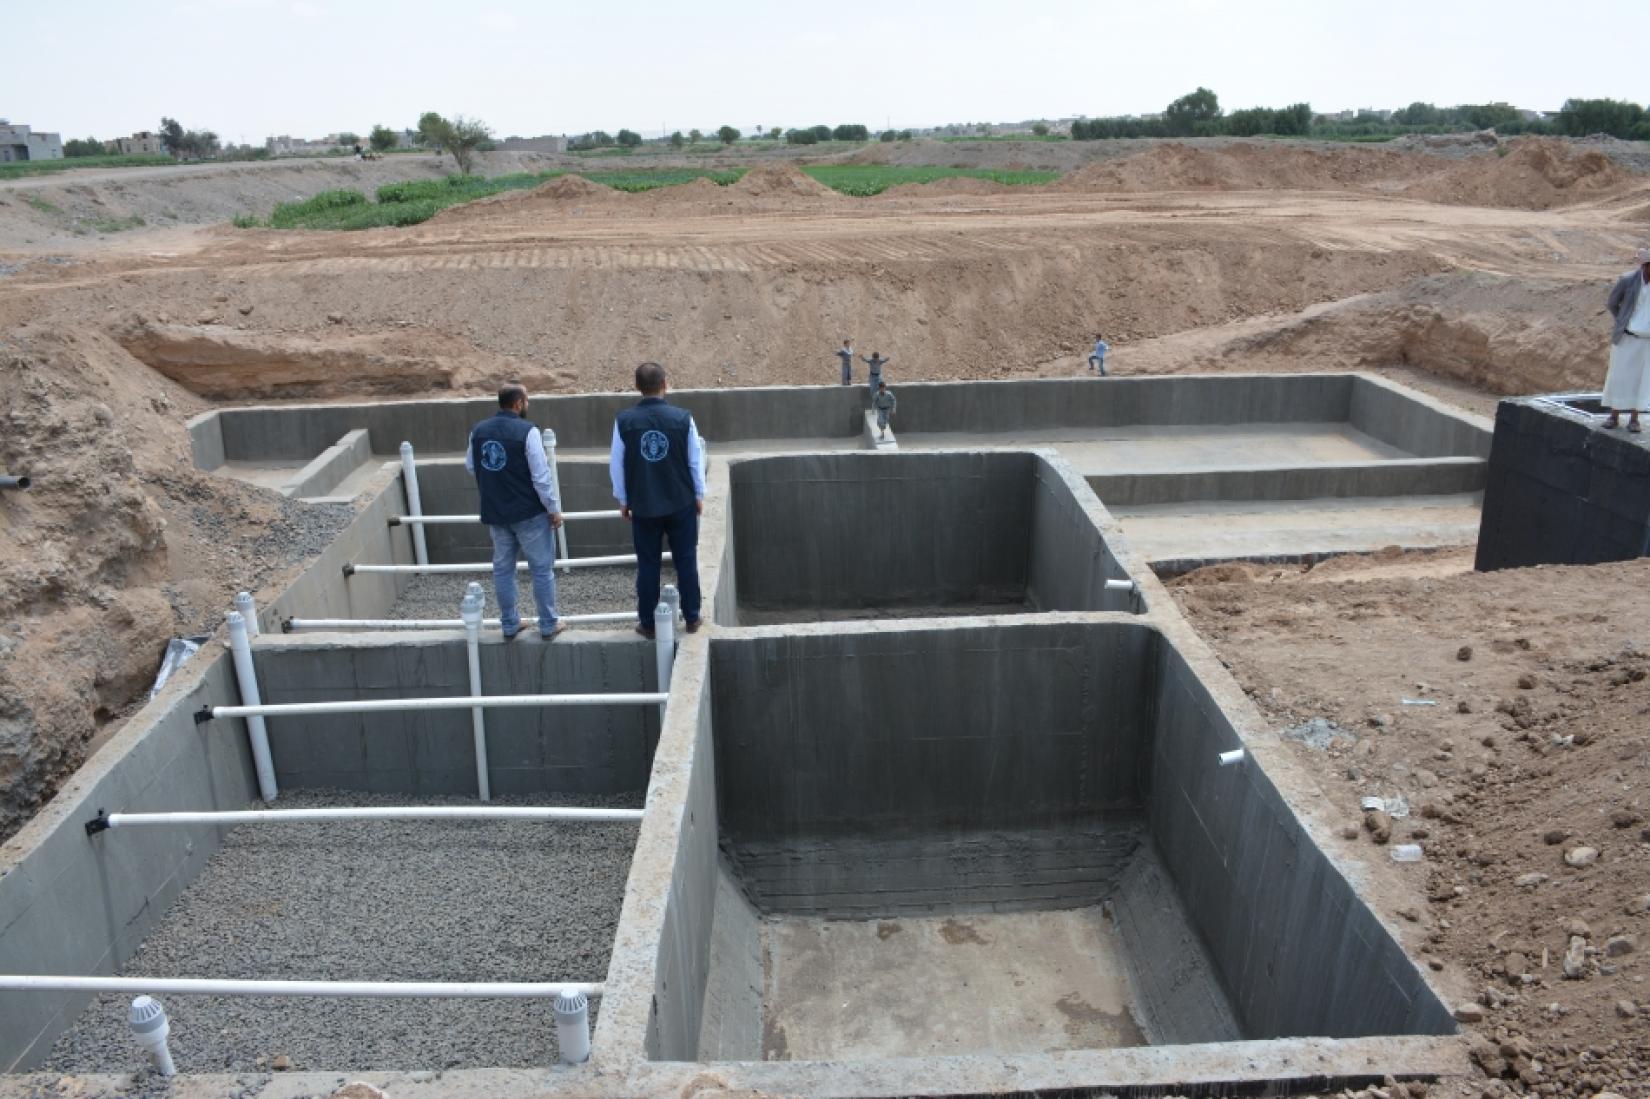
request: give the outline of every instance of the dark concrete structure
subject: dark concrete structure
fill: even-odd
[[[1480,571],[1545,564],[1591,564],[1650,556],[1650,447],[1649,436],[1604,430],[1601,418],[1583,398],[1519,398],[1501,402],[1497,410],[1476,563]]]

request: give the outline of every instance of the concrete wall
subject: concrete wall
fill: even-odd
[[[1031,470],[1032,482],[1027,595],[1030,606],[1042,611],[1142,610],[1138,596],[1105,590],[1106,579],[1130,579],[1103,535],[1100,525],[1107,521],[1098,501],[1082,479],[1063,460],[1052,454],[1035,455]]]
[[[819,633],[713,640],[711,670],[719,821],[723,845],[748,879],[742,882],[756,904],[790,911],[861,910],[880,902],[901,909],[1036,899],[1040,906],[1065,898],[1036,878],[1064,859],[1071,866],[1103,863],[1098,854],[1145,805],[1150,726],[1143,678],[1160,637],[1150,628],[1109,622]],[[913,856],[896,882],[873,863],[831,853],[911,840],[928,845],[963,833],[982,838],[978,878],[960,873],[955,862],[894,851],[889,860]],[[1113,851],[1124,861],[1133,842],[1125,835]],[[1105,893],[1079,884],[1086,904]],[[1046,882],[1070,883],[1080,876],[1050,874]],[[985,835],[1016,832],[1000,844]]]
[[[358,429],[346,433],[335,443],[298,471],[282,489],[283,494],[289,496],[314,497],[327,495],[347,477],[372,457],[368,435],[364,430]]]
[[[1346,417],[1356,429],[1418,457],[1431,458],[1451,456],[1487,458],[1490,450],[1490,425],[1476,417],[1466,415],[1420,393],[1374,377],[1359,375],[1351,379],[1351,397]]]
[[[1479,437],[1485,428],[1412,391],[1360,375],[1230,375],[900,383],[900,432],[970,432],[1002,434],[1034,428],[1351,421],[1362,430],[1420,456],[1485,456],[1488,443]],[[223,456],[231,460],[310,459],[352,428],[367,428],[374,453],[392,457],[403,439],[428,454],[460,452],[473,424],[496,410],[495,398],[477,398],[225,409],[211,414],[222,419]],[[709,441],[798,440],[859,436],[868,399],[863,385],[685,390],[674,393],[671,400],[691,410],[702,433]],[[615,413],[635,400],[633,393],[535,397],[530,415],[535,422],[555,429],[560,447],[606,449]]]
[[[207,471],[215,470],[225,463],[223,426],[225,421],[219,411],[215,410],[195,416],[188,421],[187,426],[194,465],[198,468]]]
[[[1431,459],[1393,460],[1335,465],[1090,475],[1087,479],[1092,490],[1109,506],[1147,505],[1209,500],[1282,500],[1463,494],[1482,491],[1488,479],[1488,465],[1482,458],[1448,457]]]
[[[363,493],[368,497],[349,526],[322,551],[302,574],[272,600],[260,604],[259,617],[262,630],[279,632],[281,620],[293,617],[322,618],[382,618],[408,583],[406,576],[375,574],[345,575],[344,565],[357,563],[410,564],[414,562],[410,528],[389,525],[388,517],[406,513],[399,468],[389,467],[374,476]]]
[[[1232,767],[1218,767],[1217,754],[1241,746],[1239,737],[1206,686],[1171,644],[1155,646],[1153,721],[1150,816],[1152,837],[1249,1039],[1316,1035],[1336,1037],[1454,1033],[1454,1023],[1412,962],[1314,842],[1264,772],[1250,761]]]
[[[268,725],[277,776],[282,787],[328,787],[379,792],[474,794],[477,789],[470,710],[449,710],[270,718]],[[490,785],[496,794],[615,793],[644,789],[658,733],[658,706],[621,705],[486,710]],[[358,699],[458,696],[469,694],[468,663],[462,634],[443,631],[391,636],[319,635],[259,638],[255,652],[262,696],[268,704]],[[482,688],[485,694],[625,693],[657,690],[654,646],[642,641],[614,641],[574,633],[548,645],[532,640],[484,639],[480,647]]]
[[[1023,603],[1027,595],[1035,458],[1028,454],[939,453],[888,455],[853,453],[780,457],[732,463],[731,478],[738,595],[742,608],[783,608],[918,606],[953,604]]]
[[[1591,419],[1532,399],[1505,400],[1498,406],[1475,565],[1482,570],[1550,564],[1588,564],[1650,556],[1650,445],[1640,436],[1608,432]]]
[[[228,655],[212,642],[169,683],[159,698],[122,729],[0,853],[0,973],[108,975],[116,973],[219,846],[222,830],[211,826],[117,829],[89,838],[82,826],[98,812],[244,809],[257,792],[241,722],[196,726],[192,713],[201,706],[237,703]],[[92,998],[84,994],[0,992],[0,1070],[15,1071],[36,1066]]]

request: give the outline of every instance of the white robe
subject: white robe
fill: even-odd
[[[1641,287],[1633,313],[1619,342],[1613,345],[1601,403],[1607,409],[1623,411],[1650,411],[1650,286]]]

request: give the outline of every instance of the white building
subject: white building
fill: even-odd
[[[60,133],[33,132],[28,125],[14,124],[0,120],[0,162],[35,161],[61,159],[64,155]]]

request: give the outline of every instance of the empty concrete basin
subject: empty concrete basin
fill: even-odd
[[[698,1060],[832,1060],[944,1054],[1003,1054],[1306,1036],[1340,1037],[1451,1033],[1454,1023],[1411,962],[1314,843],[1255,762],[1219,763],[1240,741],[1196,675],[1152,626],[1119,622],[930,625],[776,637],[717,638],[712,645],[711,691],[719,854]]]
[[[731,464],[734,578],[732,599],[725,568],[717,618],[726,625],[889,617],[1139,609],[1132,592],[1105,590],[1106,579],[1127,579],[1100,532],[1105,513],[1085,483],[1054,455],[1034,452],[943,452],[922,454],[820,454],[737,461]]]

